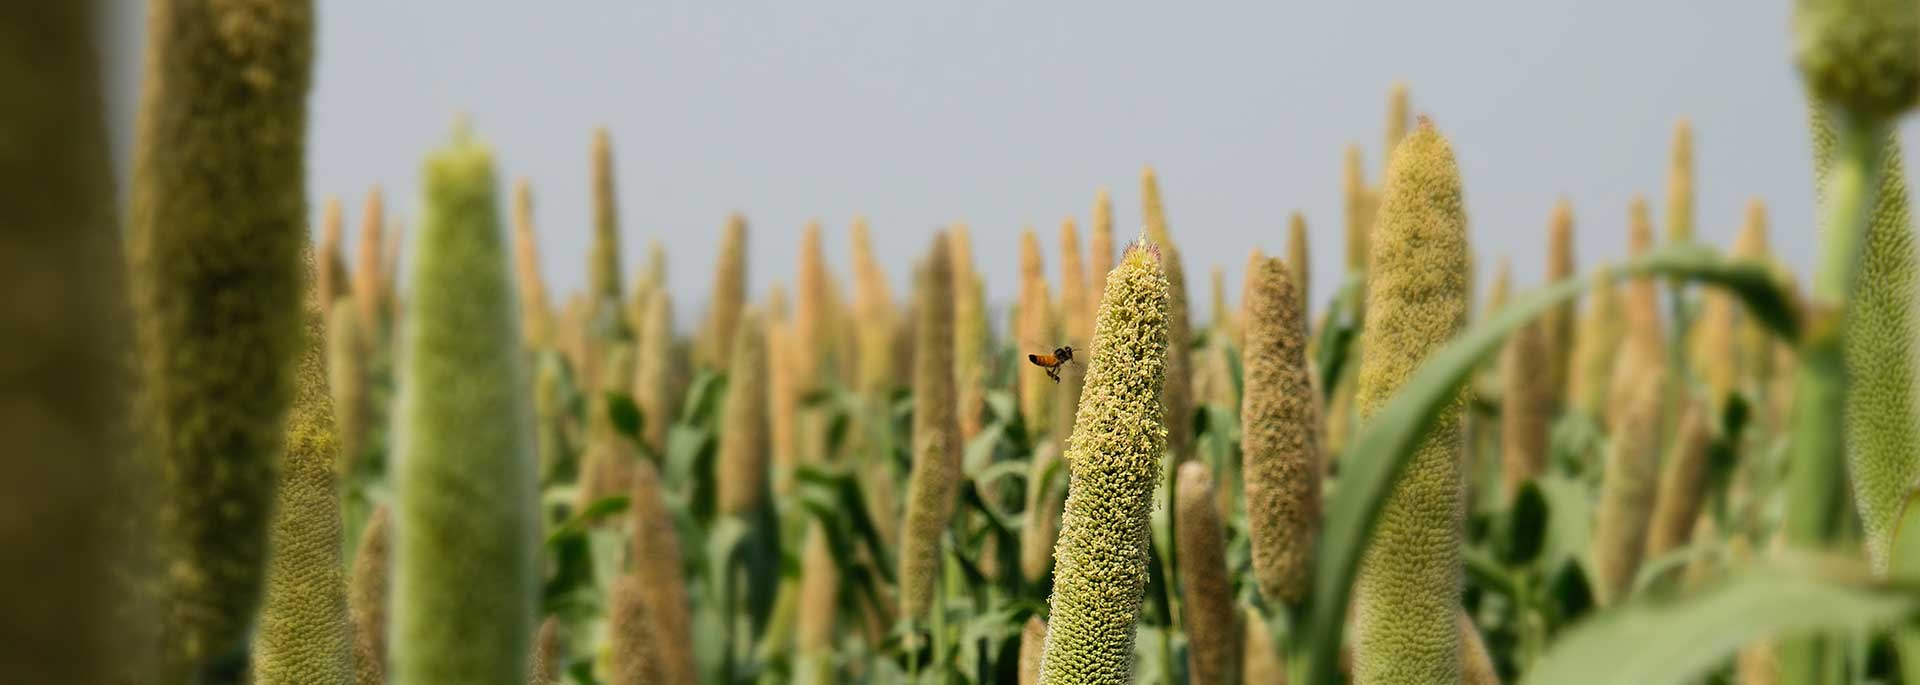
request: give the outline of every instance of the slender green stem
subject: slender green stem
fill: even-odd
[[[1842,340],[1846,326],[1847,299],[1854,283],[1869,216],[1878,184],[1880,147],[1887,129],[1884,123],[1835,110],[1835,154],[1826,189],[1827,201],[1818,267],[1813,280],[1796,392],[1790,470],[1787,532],[1790,542],[1803,547],[1821,547],[1836,534],[1842,519],[1838,504],[1844,497],[1844,460],[1842,437],[1842,413],[1846,387]],[[1812,639],[1792,641],[1783,647],[1783,682],[1812,684],[1822,682],[1822,642]]]

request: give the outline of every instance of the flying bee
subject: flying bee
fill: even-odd
[[[1073,359],[1073,349],[1070,345],[1057,348],[1050,355],[1036,354],[1029,354],[1028,359],[1032,364],[1042,367],[1050,378],[1056,383],[1060,381],[1059,370],[1061,366],[1071,363]]]

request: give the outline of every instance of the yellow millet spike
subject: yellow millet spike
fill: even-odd
[[[748,283],[747,224],[744,215],[735,213],[729,216],[715,270],[711,300],[697,359],[705,367],[724,371],[729,370],[735,344],[734,340],[746,302]]]
[[[1287,248],[1287,264],[1295,281],[1296,289],[1303,304],[1302,312],[1311,311],[1311,275],[1308,228],[1305,216],[1301,211],[1295,211],[1290,215]]]
[[[1667,183],[1667,221],[1668,241],[1673,244],[1691,244],[1695,235],[1694,206],[1695,193],[1692,130],[1690,122],[1683,118],[1675,124],[1671,145],[1670,160]]]
[[[1131,680],[1136,626],[1148,575],[1149,514],[1154,504],[1166,434],[1158,402],[1167,371],[1169,287],[1154,247],[1137,242],[1109,277],[1087,362],[1089,366],[1076,428],[1065,453],[1072,476],[1055,555],[1054,587],[1040,681],[1056,685],[1126,682]]]
[[[1663,464],[1647,536],[1646,560],[1656,559],[1687,544],[1698,520],[1705,493],[1711,436],[1708,415],[1698,403],[1688,403],[1677,426],[1675,435]]]
[[[1461,405],[1457,398],[1439,413],[1388,496],[1361,563],[1354,613],[1354,677],[1361,683],[1430,683],[1458,681],[1461,672],[1460,643],[1456,622],[1462,584],[1461,529],[1465,505],[1459,413]],[[1356,400],[1363,421],[1379,410],[1408,380],[1424,360],[1462,330],[1467,316],[1467,227],[1458,168],[1450,145],[1424,117],[1416,130],[1395,151],[1371,245],[1367,306]]]
[[[1570,368],[1576,321],[1576,301],[1570,300],[1551,308],[1542,316],[1543,340],[1548,356],[1550,371],[1548,384],[1553,393],[1553,401],[1557,407],[1570,396]],[[1570,201],[1562,197],[1554,206],[1549,222],[1549,247],[1546,266],[1546,287],[1573,278],[1576,274],[1573,210]]]

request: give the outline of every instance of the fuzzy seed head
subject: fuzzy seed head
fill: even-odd
[[[1674,244],[1689,244],[1693,242],[1695,233],[1694,210],[1694,172],[1692,130],[1689,120],[1681,119],[1676,123],[1672,137],[1667,185],[1667,228],[1669,241]]]
[[[632,393],[643,417],[642,440],[655,454],[664,454],[668,430],[676,415],[678,407],[674,390],[674,377],[678,369],[674,351],[673,317],[671,301],[664,289],[656,289],[650,293],[645,319],[641,322],[632,375]]]
[[[1039,681],[1040,665],[1044,648],[1047,628],[1045,622],[1038,616],[1030,616],[1023,626],[1019,654],[1018,685],[1036,685]]]
[[[392,677],[397,682],[517,683],[525,679],[527,647],[533,637],[539,527],[528,380],[522,361],[516,302],[498,209],[493,154],[487,147],[462,134],[450,146],[428,159],[424,171],[426,217],[411,270],[410,311],[399,363],[401,392],[396,412]]]
[[[702,343],[698,348],[702,353],[698,360],[707,368],[728,370],[734,347],[734,339],[746,301],[748,289],[747,227],[745,216],[735,213],[730,216],[722,241],[721,251],[716,264],[712,295]]]
[[[1350,273],[1366,270],[1369,255],[1368,242],[1373,223],[1373,201],[1365,179],[1364,165],[1360,145],[1350,143],[1345,149],[1342,167],[1342,186],[1346,224],[1346,250],[1347,268]]]
[[[330,311],[333,301],[345,295],[350,282],[346,272],[342,250],[343,212],[340,199],[336,196],[328,196],[322,213],[321,226],[322,236],[319,247],[318,262],[319,268],[315,275],[314,287],[326,311]]]
[[[351,286],[353,300],[361,318],[360,324],[369,341],[377,340],[385,331],[384,311],[388,305],[386,301],[392,294],[386,289],[387,279],[384,270],[383,247],[386,240],[385,233],[386,218],[382,188],[376,184],[370,189],[364,202]]]
[[[1504,501],[1510,502],[1523,484],[1544,474],[1547,463],[1548,434],[1554,403],[1554,389],[1548,385],[1548,356],[1542,322],[1536,322],[1520,328],[1508,343],[1501,359],[1501,440],[1502,460],[1501,479]]]
[[[516,275],[521,298],[523,335],[529,347],[538,349],[552,346],[555,324],[541,270],[536,231],[533,218],[533,197],[530,183],[525,177],[517,180],[514,187],[512,217],[515,240],[514,249]]]
[[[923,618],[931,607],[940,564],[940,542],[954,510],[960,477],[960,439],[955,407],[952,344],[953,339],[952,272],[945,234],[938,235],[916,281],[916,311],[918,319],[914,366],[913,463],[906,504],[905,543],[900,556],[901,615],[913,619]]]
[[[768,472],[768,395],[768,357],[764,326],[758,313],[749,312],[742,318],[733,349],[723,416],[723,428],[719,437],[718,460],[721,475],[717,483],[720,512],[732,515],[749,515],[763,504]]]
[[[1354,674],[1357,682],[1447,682],[1460,678],[1460,645],[1455,620],[1462,585],[1461,530],[1465,504],[1458,415],[1461,401],[1455,400],[1440,412],[1388,496],[1362,561],[1356,596]],[[1404,386],[1423,361],[1463,329],[1467,311],[1467,233],[1459,172],[1450,145],[1425,119],[1394,153],[1371,245],[1367,302],[1356,402],[1363,422]]]
[[[1322,461],[1319,413],[1307,359],[1304,311],[1293,288],[1292,274],[1279,259],[1267,259],[1259,265],[1248,299],[1247,343],[1242,351],[1245,389],[1242,402],[1243,472],[1248,528],[1255,576],[1262,596],[1273,602],[1296,603],[1304,599],[1311,576],[1311,560],[1319,529]]]
[[[833,335],[832,324],[834,300],[831,271],[825,259],[821,225],[816,221],[808,224],[803,235],[799,261],[794,328],[797,390],[803,395],[825,387],[833,371]]]
[[[596,302],[608,298],[618,301],[623,293],[620,272],[620,236],[614,163],[610,131],[607,127],[601,126],[594,129],[590,153],[594,232],[593,242],[589,258],[589,291]]]
[[[659,474],[652,461],[639,460],[634,470],[630,509],[632,535],[629,550],[631,568],[614,593],[613,628],[615,673],[645,673],[652,677],[631,680],[620,678],[615,682],[686,684],[698,682],[693,659],[693,634],[679,539],[665,499]],[[644,619],[636,624],[629,620],[636,617]]]
[[[1711,436],[1707,413],[1699,403],[1688,403],[1677,426],[1674,438],[1663,464],[1648,534],[1645,558],[1656,559],[1687,544],[1698,520],[1705,494]]]
[[[1602,606],[1611,605],[1625,596],[1642,560],[1651,513],[1656,499],[1659,455],[1659,436],[1666,374],[1657,367],[1644,367],[1633,374],[1628,399],[1619,412],[1610,416],[1610,442],[1607,449],[1590,551],[1593,562],[1595,599]]]
[[[1229,683],[1237,681],[1241,646],[1237,626],[1238,612],[1226,564],[1223,526],[1215,502],[1214,483],[1207,465],[1197,460],[1180,465],[1177,474],[1176,544],[1185,618],[1184,625],[1189,637],[1189,668],[1196,683]]]
[[[536,635],[530,660],[530,685],[562,685],[561,673],[566,657],[561,631],[561,625],[558,616],[548,616],[542,623]]]
[[[1109,276],[1087,362],[1089,367],[1076,425],[1065,452],[1071,476],[1055,558],[1054,588],[1040,681],[1053,684],[1123,682],[1131,679],[1135,628],[1147,579],[1149,518],[1166,438],[1157,401],[1168,372],[1169,288],[1157,254],[1147,245],[1135,244]]]
[[[1609,392],[1616,353],[1626,329],[1620,323],[1624,315],[1619,289],[1607,272],[1609,267],[1603,263],[1597,268],[1587,310],[1580,320],[1571,361],[1568,394],[1571,407],[1591,417],[1602,418],[1609,405]]]
[[[1570,368],[1576,321],[1576,301],[1568,301],[1550,308],[1543,316],[1543,339],[1550,367],[1548,378],[1555,404],[1561,402],[1570,382]],[[1573,278],[1577,270],[1574,243],[1574,217],[1571,202],[1562,197],[1554,206],[1549,222],[1549,246],[1546,269],[1546,281],[1549,286]]]
[[[1864,117],[1890,119],[1908,110],[1920,94],[1920,7],[1904,0],[1796,0],[1794,15],[1794,56],[1810,93],[1825,103]]]
[[[1040,244],[1037,235],[1030,229],[1023,232],[1020,257],[1022,284],[1015,324],[1015,337],[1021,346],[1039,346],[1048,350],[1062,343],[1055,342],[1059,335],[1052,307],[1052,300],[1046,280]],[[1026,373],[1024,368],[1017,378],[1019,407],[1030,435],[1045,435],[1052,425],[1051,411],[1056,384],[1043,373]]]
[[[1301,311],[1306,312],[1311,311],[1311,273],[1308,228],[1305,216],[1301,211],[1294,211],[1290,217],[1287,247],[1287,264],[1294,280],[1299,297],[1303,304]]]

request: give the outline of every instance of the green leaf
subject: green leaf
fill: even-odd
[[[1539,659],[1524,682],[1569,685],[1628,683],[1650,685],[1691,683],[1712,671],[1741,647],[1759,640],[1845,632],[1882,626],[1920,613],[1920,588],[1873,582],[1864,571],[1835,562],[1802,559],[1748,569],[1679,599],[1639,601],[1608,611],[1570,630]]]
[[[617,431],[631,439],[639,442],[645,419],[631,396],[624,393],[605,393],[604,400],[609,418]]]
[[[1359,561],[1388,493],[1441,407],[1454,400],[1465,382],[1510,333],[1591,286],[1593,276],[1563,281],[1520,297],[1485,322],[1465,332],[1425,361],[1407,384],[1361,427],[1342,459],[1339,482],[1327,509],[1325,530],[1316,551],[1315,576],[1304,635],[1307,684],[1335,682],[1338,652]],[[1763,323],[1780,327],[1775,331],[1790,340],[1797,331],[1787,300],[1764,268],[1753,264],[1733,264],[1722,261],[1709,250],[1694,246],[1675,246],[1629,262],[1619,270],[1606,272],[1606,277],[1659,276],[1725,286],[1742,299]]]
[[[1350,360],[1353,340],[1359,333],[1359,322],[1351,319],[1365,281],[1364,272],[1349,274],[1327,309],[1326,323],[1316,344],[1316,364],[1320,372],[1319,385],[1323,394],[1323,400],[1331,399],[1344,367]]]
[[[1501,559],[1506,565],[1515,566],[1529,564],[1538,558],[1543,548],[1551,513],[1545,496],[1535,482],[1528,481],[1516,493],[1513,504],[1502,521],[1502,534],[1498,540]]]

